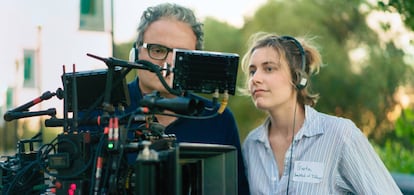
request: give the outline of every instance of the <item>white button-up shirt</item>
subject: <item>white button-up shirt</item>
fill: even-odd
[[[280,179],[276,160],[273,154],[268,137],[269,118],[260,126],[249,133],[244,142],[242,147],[251,194],[256,195],[286,194],[288,188],[289,194],[309,194],[313,195],[338,194],[381,194],[387,195],[402,194],[392,177],[364,134],[356,126],[351,120],[321,113],[309,106],[305,106],[305,122],[294,138],[293,147],[288,149],[285,155],[283,175]]]

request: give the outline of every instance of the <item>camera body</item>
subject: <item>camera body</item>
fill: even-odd
[[[139,104],[141,108],[127,113],[124,108],[131,103],[125,76],[132,67],[158,72],[158,66],[153,64],[131,64],[125,61],[96,57],[108,64],[108,70],[99,70],[65,73],[61,76],[64,90],[61,95],[64,100],[64,119],[59,119],[54,115],[45,121],[46,126],[53,127],[63,126],[63,131],[51,143],[42,145],[37,150],[33,149],[33,143],[40,142],[36,139],[29,140],[31,152],[20,151],[13,157],[9,157],[6,162],[0,162],[0,187],[0,194],[31,192],[35,194],[53,190],[58,194],[89,194],[93,193],[122,194],[168,194],[175,195],[192,192],[192,194],[237,194],[237,152],[235,147],[213,144],[178,143],[174,134],[165,134],[160,124],[152,121],[155,112],[169,109],[181,117],[190,117],[197,119],[195,115],[205,109],[205,105],[186,96],[166,99],[157,95],[144,97]],[[174,61],[173,70],[174,76],[172,88],[187,93],[193,92],[208,94],[216,93],[235,94],[239,58],[238,54],[205,51],[174,49]],[[87,130],[81,130],[78,125],[85,125]],[[129,66],[122,68],[118,67],[120,63]],[[108,104],[116,109],[106,109]],[[130,162],[130,157],[138,156]],[[98,115],[91,115],[92,111]]]

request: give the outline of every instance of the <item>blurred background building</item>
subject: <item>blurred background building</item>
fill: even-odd
[[[105,64],[86,55],[90,53],[100,56],[107,57],[112,55],[113,36],[111,16],[112,15],[111,2],[102,0],[57,1],[51,0],[40,1],[7,1],[2,3],[0,14],[2,29],[0,33],[0,76],[1,80],[0,85],[0,125],[1,129],[0,133],[1,151],[7,151],[14,148],[18,138],[26,137],[41,131],[42,117],[32,117],[7,122],[2,118],[6,111],[29,102],[47,91],[56,92],[57,88],[62,88],[61,76],[64,70],[68,72],[73,71],[73,67],[78,71],[102,68],[106,68]],[[58,115],[62,113],[63,101],[54,97],[30,108],[30,111],[38,111],[56,107]],[[29,135],[24,135],[27,131]]]

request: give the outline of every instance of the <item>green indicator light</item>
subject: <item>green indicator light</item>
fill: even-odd
[[[115,146],[114,145],[113,143],[108,143],[108,148],[111,149]]]

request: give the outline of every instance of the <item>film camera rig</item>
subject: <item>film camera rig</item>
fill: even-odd
[[[193,188],[192,194],[204,194],[220,192],[227,194],[236,194],[236,171],[230,168],[237,162],[235,147],[210,144],[177,143],[175,135],[165,134],[163,126],[150,119],[155,114],[161,114],[163,110],[170,110],[176,113],[176,117],[205,118],[214,116],[197,116],[205,105],[185,95],[193,92],[198,93],[213,94],[213,105],[219,105],[216,114],[220,114],[227,104],[228,94],[235,95],[238,60],[238,54],[174,49],[174,68],[158,66],[146,61],[130,62],[114,58],[104,58],[90,54],[86,55],[105,62],[109,69],[78,72],[74,71],[66,74],[65,68],[62,75],[63,90],[59,88],[56,92],[46,92],[34,100],[7,112],[4,116],[5,121],[48,114],[51,118],[45,120],[45,127],[63,127],[63,132],[48,144],[43,144],[39,135],[27,140],[19,140],[17,153],[13,156],[8,156],[5,162],[0,162],[1,167],[0,194],[179,194],[188,193],[187,186]],[[124,111],[130,102],[125,76],[133,69],[141,69],[154,72],[168,91],[178,97],[171,99],[164,99],[156,92],[144,96],[138,108],[132,112]],[[58,119],[54,108],[43,111],[29,112],[29,107],[55,96],[64,101],[63,118]],[[186,167],[190,167],[199,172],[196,181],[185,182],[181,179],[183,162],[186,162]],[[163,72],[167,74],[174,73],[174,79],[171,89],[163,78]],[[226,185],[215,176],[211,174],[218,171],[228,180]],[[217,102],[219,93],[224,94],[223,101],[219,104]],[[138,154],[133,159],[134,163],[128,163],[132,153]],[[222,166],[215,166],[219,158],[228,170]],[[82,127],[91,128],[90,130],[78,130]]]

